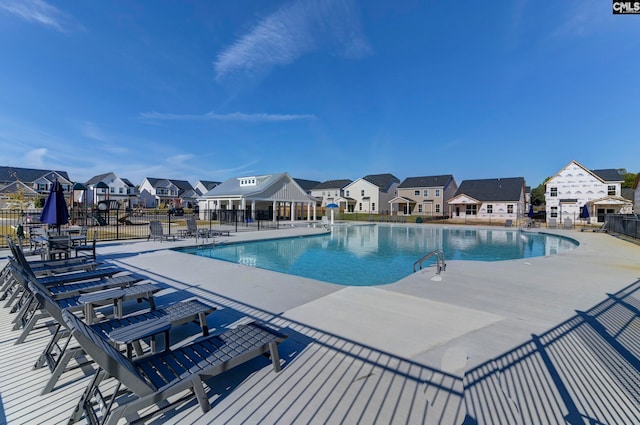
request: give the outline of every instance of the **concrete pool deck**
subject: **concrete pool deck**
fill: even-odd
[[[618,423],[640,422],[640,349],[637,344],[640,328],[640,247],[607,234],[556,229],[547,231],[576,239],[581,245],[570,252],[543,257],[490,263],[448,260],[447,270],[438,276],[431,267],[390,285],[371,287],[346,287],[181,253],[167,248],[195,244],[193,239],[170,242],[131,242],[98,244],[98,255],[168,286],[157,297],[160,303],[196,296],[215,304],[219,309],[208,318],[211,329],[220,330],[254,318],[281,328],[290,337],[279,347],[284,369],[273,374],[267,359],[256,359],[208,382],[207,394],[213,408],[204,416],[194,401],[169,411],[148,423],[398,423],[459,424]],[[61,388],[46,396],[38,395],[49,373],[46,368],[32,372],[31,365],[42,349],[50,330],[42,329],[22,345],[13,345],[18,332],[10,330],[11,314],[0,308],[0,423],[64,423],[88,380],[86,370],[78,369],[62,376]],[[238,234],[215,239],[219,242],[305,235],[323,230],[303,227]],[[196,325],[177,329],[178,337],[192,338]],[[0,254],[0,266],[5,264],[6,250]]]

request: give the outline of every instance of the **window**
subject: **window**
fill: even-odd
[[[323,198],[325,195],[325,191],[323,191],[322,194]]]
[[[557,187],[551,187],[550,190],[550,197],[557,197],[558,195],[558,191]]]
[[[119,194],[123,194],[124,192],[124,188],[120,187],[119,190],[118,188]]]
[[[440,189],[435,189],[435,197],[440,197]]]
[[[440,204],[435,204],[435,211],[436,213],[440,213]]]
[[[616,194],[616,186],[614,185],[608,185],[607,194],[610,196],[615,196]]]
[[[423,192],[423,197],[425,197],[425,198],[429,196],[429,191],[428,189],[424,189]]]
[[[473,204],[471,205],[466,205],[466,215],[477,215],[477,205]]]
[[[550,217],[553,218],[557,218],[558,216],[558,207],[552,206],[550,210]]]
[[[493,212],[493,206],[492,204],[488,204],[487,207],[487,212],[488,214],[492,214]]]
[[[362,211],[362,203],[359,203],[359,210]]]
[[[365,196],[365,191],[363,188],[361,191],[361,196],[365,197],[363,196]]]
[[[372,205],[372,211],[375,211],[376,209],[376,204],[374,203],[370,204]]]
[[[423,206],[422,204],[418,204],[418,212],[421,213],[423,212]]]
[[[114,187],[110,187],[109,189],[110,193],[114,194],[115,193],[115,189]]]
[[[39,183],[37,186],[37,190],[42,192],[43,191],[47,191],[48,189],[46,184]]]
[[[514,205],[510,204],[508,205],[507,206],[507,213],[509,214],[513,214],[513,206]]]
[[[418,196],[420,195],[420,191],[419,190],[415,190],[414,192],[414,196]]]
[[[349,190],[346,190],[345,192],[345,196],[347,197],[351,196],[349,194]]]

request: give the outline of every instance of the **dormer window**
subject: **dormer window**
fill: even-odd
[[[255,186],[256,184],[256,177],[246,177],[242,178],[239,178],[240,186],[242,187],[251,186]]]

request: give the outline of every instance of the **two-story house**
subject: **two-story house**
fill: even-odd
[[[392,174],[377,174],[365,176],[354,181],[344,188],[344,197],[354,199],[354,213],[387,214],[391,211],[389,202],[396,196],[396,190],[400,183],[400,180]]]
[[[73,184],[66,171],[58,171],[10,167],[2,166],[0,169],[0,197],[5,205],[10,198],[10,195],[21,192],[26,201],[29,203],[28,207],[34,207],[36,203],[37,199],[44,199],[48,194],[52,185],[58,180],[67,195],[71,191]],[[7,205],[9,208],[13,205]]]
[[[146,177],[140,186],[139,191],[139,197],[142,204],[145,208],[166,207],[181,207],[192,208],[197,202],[198,194],[188,181],[183,180],[152,178]]]
[[[526,213],[525,206],[526,192],[525,179],[521,176],[511,178],[502,178],[471,180],[465,180],[461,183],[453,197],[447,202],[450,210],[449,216],[453,219],[462,219],[474,221],[493,221],[506,222],[510,220],[514,222]]]
[[[317,199],[322,207],[325,207],[329,204],[337,204],[344,211],[349,211],[349,205],[355,205],[355,200],[349,200],[344,198],[344,188],[353,181],[349,179],[339,179],[335,180],[328,180],[318,184],[311,191],[311,196]]]
[[[397,192],[397,196],[390,201],[392,211],[402,215],[410,215],[441,216],[446,215],[447,206],[446,202],[454,196],[458,187],[453,175],[439,175],[437,176],[407,177],[398,187]]]
[[[79,193],[85,196],[90,206],[96,205],[103,201],[117,202],[121,208],[125,209],[134,206],[136,203],[137,195],[135,186],[127,179],[118,177],[113,171],[99,175],[97,175],[88,180],[84,185],[87,189],[86,194]],[[82,199],[74,199],[75,202],[82,202]]]
[[[632,202],[620,196],[623,179],[617,169],[590,170],[573,160],[545,182],[545,197],[547,222],[565,223],[569,220],[574,223],[581,218],[581,209],[587,204],[590,221],[604,222],[606,214],[621,213],[630,213],[632,209]]]

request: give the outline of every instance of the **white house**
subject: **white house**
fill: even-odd
[[[96,205],[101,201],[117,201],[123,209],[135,205],[137,196],[135,186],[128,180],[123,178],[119,178],[114,172],[107,173],[95,176],[88,180],[84,185],[87,189],[86,193],[83,191],[74,191],[75,202],[83,203],[85,201],[82,197],[86,196],[86,202],[89,206]]]
[[[207,212],[235,210],[242,211],[246,219],[264,219],[275,220],[283,218],[295,221],[299,217],[304,217],[308,220],[316,216],[316,200],[305,192],[294,179],[285,173],[263,175],[236,177],[228,179],[198,198],[201,219],[206,219]]]
[[[174,207],[185,207],[190,208],[194,206],[199,196],[189,182],[184,180],[166,179],[154,178],[146,177],[140,187],[140,199],[143,206],[147,208],[176,206]]]
[[[589,218],[584,220],[604,222],[606,214],[624,213],[632,213],[632,202],[621,196],[622,177],[616,169],[589,170],[577,161],[573,160],[545,182],[545,194],[547,223],[552,219],[565,224],[569,219],[573,223],[581,219],[581,210],[586,204],[589,212]]]
[[[638,215],[640,215],[640,173],[638,173],[636,179],[634,186],[634,213]]]
[[[219,182],[202,180],[198,180],[194,186],[193,187],[196,193],[200,196],[206,193],[221,183]]]
[[[334,203],[338,204],[340,198],[342,198],[340,207],[346,212],[348,209],[348,201],[344,197],[344,188],[353,181],[349,179],[340,179],[336,180],[329,180],[318,184],[311,190],[311,194],[314,198],[318,199],[322,207],[326,207],[326,205]],[[350,200],[354,203],[355,203],[355,200]]]
[[[368,175],[362,178],[356,180],[344,187],[344,199],[339,199],[339,202],[348,202],[352,198],[353,211],[348,208],[348,212],[379,214],[389,214],[390,202],[396,195],[396,190],[400,183],[400,180],[392,174],[378,174],[376,175]]]
[[[448,202],[450,211],[449,216],[453,219],[501,221],[505,222],[509,220],[515,221],[526,213],[525,209],[526,189],[524,177],[515,177],[513,178],[502,178],[471,180],[466,180],[461,183],[454,196]]]

